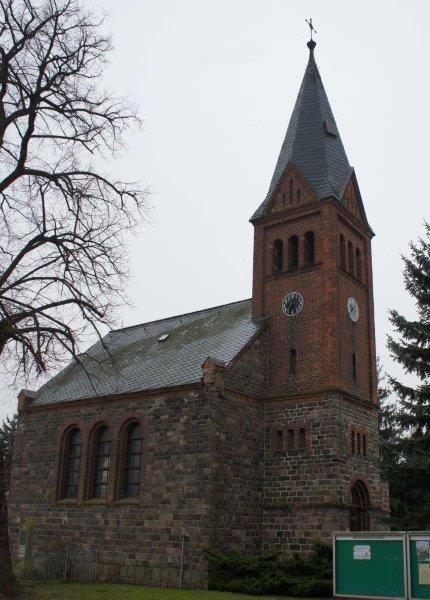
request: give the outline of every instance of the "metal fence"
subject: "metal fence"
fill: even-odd
[[[25,558],[19,569],[21,578],[30,581],[47,581],[51,580],[62,581],[93,582],[98,580],[100,572],[100,561],[98,553],[94,552],[75,552],[67,551],[63,552],[46,554],[32,558]]]

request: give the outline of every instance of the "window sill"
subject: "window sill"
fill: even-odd
[[[85,505],[105,505],[108,503],[107,499],[95,498],[91,499],[84,500],[82,504]]]
[[[138,498],[123,498],[121,499],[115,500],[115,505],[137,505],[140,503],[140,499]]]
[[[274,450],[271,452],[275,455],[300,455],[307,454],[309,449],[306,447],[304,448],[285,449],[279,450]]]
[[[62,498],[57,500],[57,504],[60,505],[67,505],[76,506],[77,504],[77,499],[71,498]]]
[[[269,275],[266,275],[266,278],[276,278],[286,276],[290,276],[296,274],[300,272],[305,272],[321,266],[322,264],[320,261],[311,263],[292,268],[285,269],[281,271],[277,272],[270,273]]]

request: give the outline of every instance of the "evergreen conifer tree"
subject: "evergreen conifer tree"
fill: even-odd
[[[393,506],[392,517],[395,526],[400,529],[430,529],[430,523],[430,225],[425,223],[426,236],[416,244],[410,243],[411,257],[403,257],[405,287],[415,300],[417,309],[417,320],[409,320],[393,309],[390,313],[390,320],[398,335],[398,340],[388,337],[388,346],[394,359],[403,366],[406,373],[415,375],[419,382],[414,386],[405,384],[390,376],[390,385],[400,400],[396,420],[401,429],[398,445],[399,455],[397,467],[390,477],[390,491],[397,503]]]
[[[12,417],[7,417],[0,426],[0,453],[2,453],[3,463],[3,480],[6,493],[9,489],[10,483],[11,469],[13,449],[18,418],[16,414]]]
[[[398,445],[400,428],[397,422],[397,408],[395,403],[391,397],[391,389],[386,375],[383,370],[379,357],[377,359],[378,402],[379,406],[379,443],[381,466],[381,474],[384,480],[389,482],[397,468],[399,458],[398,453]]]

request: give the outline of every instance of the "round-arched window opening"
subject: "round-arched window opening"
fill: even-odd
[[[138,498],[140,493],[141,472],[142,466],[143,438],[143,427],[138,423],[135,422],[130,424],[127,430],[125,443],[125,467],[123,485],[123,498]]]
[[[351,489],[350,525],[350,531],[368,531],[370,528],[370,518],[369,514],[370,502],[369,494],[366,486],[362,481],[358,480],[354,484]]]
[[[112,437],[111,430],[106,426],[101,426],[97,432],[94,448],[94,465],[91,498],[107,498],[108,481],[111,459],[111,449]]]
[[[61,497],[69,499],[77,498],[79,478],[82,446],[81,433],[78,428],[74,428],[69,431],[66,439],[65,448],[63,470],[63,487]]]

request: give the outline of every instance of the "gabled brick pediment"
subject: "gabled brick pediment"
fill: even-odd
[[[366,221],[365,220],[363,213],[361,200],[354,177],[355,176],[351,175],[344,192],[342,198],[342,202],[347,209],[351,212],[353,216],[362,222]]]
[[[318,201],[318,197],[308,182],[294,165],[288,164],[286,168],[283,176],[274,192],[265,212],[265,216],[270,214],[274,214]]]

